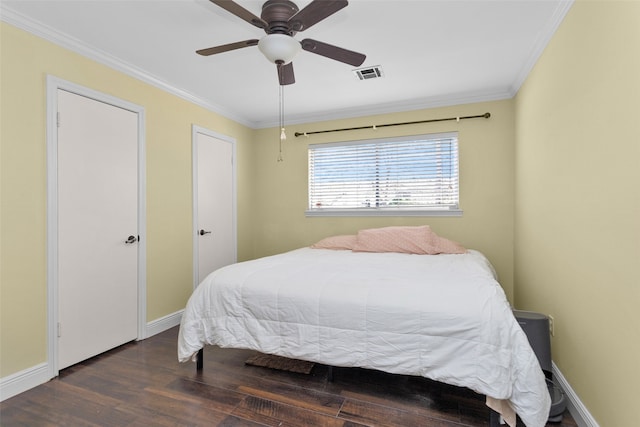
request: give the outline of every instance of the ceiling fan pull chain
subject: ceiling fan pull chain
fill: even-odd
[[[283,162],[282,145],[283,141],[286,140],[286,136],[284,124],[284,85],[279,85],[279,122],[280,128],[279,149],[278,162]]]

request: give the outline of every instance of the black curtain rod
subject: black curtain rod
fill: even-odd
[[[346,131],[368,129],[374,129],[386,127],[406,125],[427,123],[447,121],[480,118],[490,118],[491,115],[488,111],[487,113],[480,115],[456,117],[445,118],[416,121],[397,123],[384,124],[380,125],[364,126],[347,128],[324,130],[320,131],[306,132],[295,132],[295,137],[304,136],[315,134]]]

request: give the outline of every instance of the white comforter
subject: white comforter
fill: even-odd
[[[542,371],[524,333],[515,319],[502,289],[495,279],[492,267],[481,253],[472,250],[463,255],[413,255],[394,253],[369,253],[303,248],[286,253],[231,265],[215,271],[200,284],[189,300],[181,322],[178,345],[178,359],[183,362],[191,359],[204,344],[235,348],[244,348],[336,366],[370,368],[398,374],[419,375],[450,384],[467,387],[491,398],[505,400],[529,427],[544,426],[549,415],[550,398]]]

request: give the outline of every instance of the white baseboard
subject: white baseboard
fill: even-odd
[[[0,401],[3,401],[44,383],[48,381],[52,378],[51,371],[48,363],[43,363],[0,379]]]
[[[141,337],[141,339],[145,339],[179,325],[181,320],[184,309],[178,311],[154,320],[147,323],[144,337]]]
[[[563,390],[568,400],[568,409],[579,427],[599,427],[599,425],[589,412],[558,368],[555,363],[552,362],[552,371],[554,380],[559,387]]]

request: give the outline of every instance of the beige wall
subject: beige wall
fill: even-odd
[[[636,406],[640,400],[640,315],[640,189],[640,2],[604,1],[576,1],[516,98],[516,233],[515,300],[518,307],[552,314],[555,319],[555,336],[552,341],[554,361],[598,423],[603,426],[640,426],[640,412]]]
[[[253,131],[177,97],[59,47],[2,22],[1,31],[1,170],[1,201],[0,378],[46,361],[46,250],[46,74],[52,75],[128,101],[143,106],[146,114],[147,190],[147,319],[151,321],[182,309],[192,289],[192,268],[191,127],[193,123],[237,139],[239,234],[239,259],[250,258],[251,223],[246,215],[250,194],[250,144]]]
[[[255,145],[254,217],[259,226],[255,230],[255,256],[264,256],[308,245],[326,236],[353,233],[362,228],[396,225],[412,225],[429,224],[440,235],[460,242],[467,247],[483,251],[495,265],[502,285],[510,297],[513,291],[514,145],[514,128],[513,101],[507,100],[385,115],[380,116],[292,126],[287,126],[288,139],[283,144],[284,162],[277,162],[279,137],[277,129],[258,130]],[[306,218],[304,214],[307,204],[307,144],[354,139],[364,139],[447,131],[459,131],[460,171],[460,205],[464,212],[461,218],[413,217],[321,217]],[[312,135],[308,137],[294,137],[294,132],[310,131],[481,114],[491,112],[491,118],[414,125]]]

